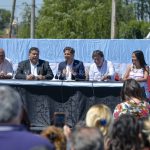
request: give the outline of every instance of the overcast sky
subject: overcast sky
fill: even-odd
[[[16,0],[16,7],[15,14],[15,18],[17,18],[19,22],[21,19],[21,13],[23,8],[24,8],[22,4],[23,2],[27,2],[30,6],[32,4],[32,0]],[[6,9],[11,11],[12,7],[13,0],[0,0],[0,8]],[[36,6],[36,10],[39,10],[42,5],[43,0],[35,0]]]

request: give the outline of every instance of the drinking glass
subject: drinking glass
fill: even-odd
[[[14,80],[17,72],[17,70],[14,70],[13,73],[13,78]]]
[[[58,79],[59,79],[61,75],[61,71],[59,70],[58,69],[57,74]]]

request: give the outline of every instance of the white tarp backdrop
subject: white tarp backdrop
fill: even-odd
[[[58,63],[64,60],[63,51],[64,47],[69,46],[74,48],[75,50],[75,58],[80,60],[84,62],[85,63],[91,63],[92,61],[91,55],[92,55],[93,50],[97,50],[98,49],[103,51],[106,59],[112,61],[115,65],[118,64],[126,64],[131,63],[131,55],[134,50],[142,50],[144,53],[147,64],[150,65],[150,39],[0,39],[0,48],[4,49],[6,53],[6,57],[7,57],[12,60],[13,64],[19,64],[17,63],[28,58],[28,50],[32,47],[38,47],[40,50],[40,58],[48,61],[53,64]],[[56,68],[55,64],[52,68]]]

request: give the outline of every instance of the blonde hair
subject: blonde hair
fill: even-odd
[[[64,134],[62,129],[54,126],[50,126],[48,127],[44,130],[43,130],[41,134],[42,136],[47,138],[50,142],[54,144],[56,150],[66,150],[66,141],[67,143],[66,138]]]
[[[112,123],[113,119],[112,121],[113,116],[112,118],[112,113],[109,107],[103,104],[99,104],[92,106],[88,111],[86,115],[86,125],[89,127],[95,127],[99,128],[99,129],[103,135],[104,136],[106,136],[109,132],[112,126]]]

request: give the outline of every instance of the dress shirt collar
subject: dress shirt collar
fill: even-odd
[[[102,65],[100,66],[101,65],[96,65],[98,69],[101,69],[104,65],[105,63],[105,59],[104,58]]]
[[[36,64],[34,64],[29,60],[31,65],[33,66],[37,66],[39,64],[39,60]]]
[[[74,58],[70,64],[69,65],[66,60],[66,64],[70,66],[72,65],[73,67],[74,62]]]

